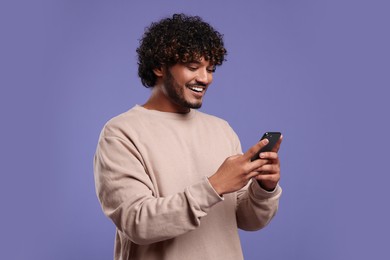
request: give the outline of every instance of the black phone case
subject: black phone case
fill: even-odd
[[[266,132],[262,137],[260,140],[262,140],[266,138],[269,140],[269,143],[264,147],[257,152],[251,159],[251,161],[253,161],[259,159],[259,154],[263,152],[267,152],[272,150],[275,145],[280,138],[281,137],[281,133],[279,132]]]

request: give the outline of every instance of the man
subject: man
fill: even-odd
[[[97,194],[104,212],[116,225],[115,259],[203,259],[230,259],[235,260],[243,258],[237,227],[246,230],[257,230],[268,224],[277,210],[281,189],[278,184],[280,177],[280,169],[277,151],[280,145],[281,139],[273,152],[262,153],[259,160],[251,161],[252,156],[261,148],[267,144],[267,140],[260,141],[242,155],[239,139],[226,121],[194,110],[200,108],[206,91],[212,81],[215,68],[223,63],[226,52],[221,35],[200,18],[179,14],[152,24],[146,31],[137,50],[138,55],[139,75],[144,86],[153,88],[150,97],[142,106],[137,105],[128,111],[110,120],[102,130],[94,160],[94,168]]]

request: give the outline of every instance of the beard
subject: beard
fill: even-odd
[[[188,101],[185,97],[184,91],[188,86],[186,85],[192,85],[187,83],[184,87],[179,85],[175,80],[173,76],[169,70],[167,70],[167,74],[165,79],[164,80],[164,84],[167,96],[171,99],[171,101],[181,107],[191,109],[197,109],[201,108],[202,104],[202,101],[200,100],[196,102],[192,102]]]

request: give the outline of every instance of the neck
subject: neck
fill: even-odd
[[[188,108],[182,107],[170,101],[166,95],[165,95],[160,87],[156,86],[154,86],[151,95],[147,101],[142,106],[147,109],[151,110],[155,110],[163,112],[178,113],[184,114],[190,112],[190,108]]]

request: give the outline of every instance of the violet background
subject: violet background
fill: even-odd
[[[152,22],[177,12],[201,16],[223,34],[228,51],[227,62],[216,71],[214,83],[207,93],[202,111],[219,116],[229,121],[239,136],[245,150],[258,140],[264,131],[278,130],[283,132],[285,138],[281,149],[283,194],[278,214],[269,226],[258,232],[240,232],[245,259],[308,259],[389,259],[390,214],[387,187],[389,183],[389,111],[390,63],[389,2],[376,0],[275,1],[124,1],[7,1],[0,2],[0,85],[1,151],[0,218],[0,259],[113,259],[114,226],[103,214],[95,194],[92,161],[99,133],[105,122],[112,117],[148,99],[149,91],[141,86],[137,73],[135,50],[145,27]]]

